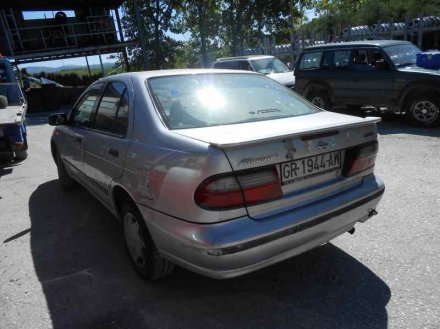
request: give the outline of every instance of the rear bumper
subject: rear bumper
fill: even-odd
[[[364,178],[363,183],[347,191],[313,204],[268,218],[260,220],[255,220],[248,217],[244,217],[225,222],[214,224],[199,224],[185,222],[140,206],[142,212],[154,240],[161,254],[177,264],[203,275],[214,278],[230,278],[254,271],[307,251],[324,243],[349,230],[359,221],[363,222],[367,220],[379,202],[384,191],[384,185],[382,181],[373,175]]]

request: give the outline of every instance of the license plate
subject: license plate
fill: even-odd
[[[341,166],[341,151],[337,151],[333,152],[300,159],[280,164],[280,173],[282,186],[283,185],[291,184],[310,179],[314,177],[338,170]]]

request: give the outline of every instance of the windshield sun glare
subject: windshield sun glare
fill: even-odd
[[[203,89],[198,89],[196,92],[197,99],[199,100],[202,105],[209,109],[214,110],[219,110],[224,108],[226,103],[224,96],[214,87],[210,86],[212,87],[201,88]]]
[[[314,113],[320,111],[304,101],[292,91],[269,78],[257,74],[215,73],[217,74],[205,73],[207,74],[163,76],[147,79],[147,85],[159,112],[170,129],[187,129],[261,121],[278,119]]]

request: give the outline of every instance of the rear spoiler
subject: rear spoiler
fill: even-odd
[[[211,145],[215,147],[224,149],[227,148],[242,147],[247,145],[260,143],[267,142],[274,140],[293,138],[300,135],[304,135],[304,131],[295,132],[283,135],[279,135],[269,136],[259,139],[247,141],[243,141],[235,143],[220,143],[210,142],[210,146]],[[349,127],[357,127],[364,126],[370,124],[376,124],[382,120],[380,117],[367,117],[362,119],[362,121],[356,123],[352,123],[344,124],[339,126],[327,127],[319,128],[308,131],[307,134],[324,134],[327,132],[333,131],[337,129]]]

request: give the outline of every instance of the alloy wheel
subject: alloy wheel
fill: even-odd
[[[325,104],[324,100],[320,97],[318,96],[316,96],[311,99],[311,103],[318,107],[322,109],[324,109],[325,105]]]
[[[411,109],[411,112],[414,118],[418,121],[427,124],[425,123],[430,123],[434,121],[438,118],[439,114],[439,109],[433,102],[429,101],[420,101],[415,103],[414,103]]]

